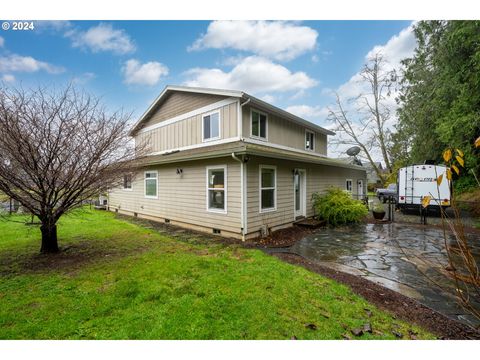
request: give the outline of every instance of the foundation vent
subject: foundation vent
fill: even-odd
[[[170,223],[170,219],[164,219],[165,224],[166,223]]]
[[[266,225],[262,225],[260,228],[260,234],[262,238],[264,238],[268,236],[268,226]]]
[[[213,229],[213,234],[221,234],[221,230],[219,229],[213,228],[212,231]]]

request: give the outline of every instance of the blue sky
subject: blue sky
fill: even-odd
[[[411,21],[326,21],[280,22],[140,21],[82,21],[62,22],[37,22],[33,31],[0,30],[0,77],[6,85],[24,86],[49,85],[60,86],[71,81],[103,98],[111,110],[121,107],[138,117],[167,84],[207,86],[243,90],[326,127],[326,106],[332,102],[332,89],[351,95],[356,91],[352,81],[364,62],[369,52],[378,49],[396,65],[401,57],[410,55],[415,44],[410,29]]]

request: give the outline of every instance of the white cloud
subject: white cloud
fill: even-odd
[[[373,49],[369,51],[365,58],[368,59],[380,52],[383,56],[393,68],[399,68],[401,60],[412,56],[416,45],[416,40],[413,31],[413,24],[412,24],[404,29],[398,34],[389,39],[387,43],[383,45],[376,45]]]
[[[8,83],[12,83],[15,82],[15,77],[13,75],[9,74],[4,74],[1,79],[3,79],[1,80]]]
[[[41,61],[37,60],[32,57],[28,56],[23,56],[15,54],[6,56],[0,57],[0,72],[30,72],[45,71],[52,74],[56,74],[64,72],[66,70],[62,67],[57,66]]]
[[[309,27],[290,22],[278,21],[213,21],[208,26],[207,33],[196,40],[189,50],[199,50],[208,48],[223,49],[229,48],[253,53],[265,57],[272,58],[278,60],[291,60],[306,52],[315,48],[316,40],[318,35],[317,31]]]
[[[122,69],[124,76],[124,82],[127,84],[132,84],[145,85],[152,86],[157,84],[162,76],[166,76],[169,72],[168,68],[164,65],[158,62],[153,61],[142,64],[136,59],[131,59],[126,61]]]
[[[281,92],[296,91],[313,87],[317,84],[317,81],[311,78],[305,73],[300,71],[294,73],[282,65],[276,64],[267,59],[255,55],[245,58],[228,72],[222,70],[217,68],[194,68],[189,70],[185,73],[187,77],[184,85],[193,86],[242,90],[254,93]]]
[[[286,111],[290,112],[300,117],[310,120],[323,120],[327,117],[328,113],[328,108],[319,106],[299,105],[292,106],[286,107]]]
[[[96,74],[95,74],[91,72],[86,72],[82,74],[73,78],[72,80],[74,83],[81,84],[85,84],[90,81],[96,78]]]
[[[261,97],[261,100],[265,101],[265,102],[273,104],[274,103],[276,99],[275,96],[269,94],[265,94],[265,95]]]
[[[5,42],[4,38],[0,36],[0,47],[3,47]]]
[[[365,56],[365,62],[377,54],[380,54],[385,62],[384,67],[384,71],[389,71],[393,69],[399,70],[401,67],[401,60],[412,56],[417,43],[413,31],[413,24],[404,29],[398,34],[393,36],[385,44],[374,46]],[[363,115],[358,111],[359,103],[353,99],[357,98],[360,94],[367,94],[371,91],[368,86],[362,79],[360,72],[356,72],[348,81],[337,88],[336,91],[343,102],[344,108],[355,121],[353,125],[357,130],[361,129],[359,117]],[[392,92],[391,96],[384,101],[384,105],[390,109],[392,116],[386,124],[386,129],[392,129],[397,122],[395,110],[398,106],[395,100],[397,93]],[[351,145],[342,145],[331,149],[331,152],[344,155],[344,150]],[[367,128],[361,137],[363,139],[368,138],[372,130]],[[380,152],[373,152],[373,155],[376,160],[382,159]],[[337,133],[336,139],[340,139],[345,137],[341,133]]]
[[[73,30],[69,31],[64,35],[71,38],[73,47],[87,48],[94,52],[110,51],[117,54],[127,54],[135,51],[135,46],[133,42],[125,31],[121,29],[114,29],[111,24],[100,23],[100,24],[91,28],[84,32]]]

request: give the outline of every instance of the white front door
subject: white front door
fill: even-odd
[[[301,217],[305,217],[306,215],[306,173],[304,169],[295,169],[294,176],[294,214],[295,218]]]
[[[364,193],[363,180],[358,180],[357,185],[358,186],[357,190],[358,198],[359,200],[363,199],[364,195]]]

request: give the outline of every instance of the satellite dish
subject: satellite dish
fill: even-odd
[[[354,146],[350,148],[346,151],[347,155],[352,156],[356,156],[361,151],[360,147],[356,146]]]

